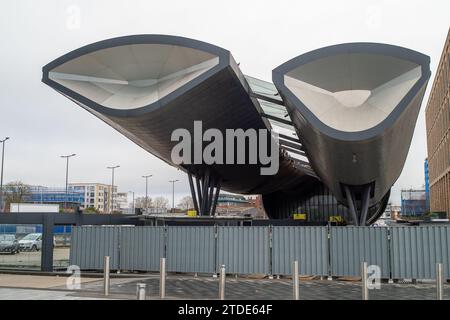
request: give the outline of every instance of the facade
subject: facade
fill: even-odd
[[[237,215],[241,215],[241,213],[249,209],[251,205],[243,195],[232,194],[226,193],[220,193],[217,203],[216,214],[221,215],[231,215],[229,214]]]
[[[114,198],[116,198],[114,200],[115,206],[116,204],[115,210],[119,211],[123,213],[133,213],[132,210],[132,205],[130,208],[130,204],[128,200],[128,193],[124,192],[117,192],[117,193]]]
[[[30,193],[23,202],[33,203],[50,204],[59,204],[61,208],[67,207],[72,208],[83,206],[85,202],[85,193],[74,190],[69,189],[67,193],[65,188],[54,188],[42,186],[29,186]]]
[[[262,204],[262,199],[261,195],[250,195],[246,196],[234,194],[226,193],[221,193],[218,198],[216,211],[216,215],[227,216],[250,216],[256,219],[262,219],[267,218]]]
[[[408,190],[401,190],[401,212],[402,216],[421,216],[427,213],[426,194],[426,190],[420,190],[410,189]]]
[[[84,195],[84,202],[82,205],[82,209],[86,209],[90,208],[98,210],[101,213],[109,213],[112,211],[117,211],[119,208],[117,201],[117,186],[114,186],[114,207],[111,207],[111,195],[112,187],[113,186],[99,183],[70,183],[68,188],[70,192],[80,193]]]
[[[269,218],[289,218],[298,213],[307,214],[308,221],[322,222],[338,216],[349,224],[364,225],[373,223],[383,213],[389,199],[390,189],[402,171],[430,73],[428,56],[406,48],[378,43],[348,43],[323,48],[300,55],[274,69],[272,73],[272,83],[244,75],[229,51],[211,44],[191,39],[165,35],[134,35],[105,40],[82,47],[58,58],[43,67],[43,82],[70,99],[160,159],[186,172],[188,176],[195,209],[202,216],[215,215],[221,190],[242,194],[261,194],[264,208]],[[204,131],[214,129],[224,136],[228,130],[270,131],[268,142],[259,137],[245,143],[246,155],[255,144],[259,149],[276,147],[277,171],[267,175],[260,173],[267,168],[267,163],[261,159],[243,164],[235,160],[239,157],[233,150],[222,150],[224,157],[233,161],[208,163],[189,155],[178,161],[172,160],[172,152],[179,142],[172,140],[172,133],[179,129],[185,129],[191,136],[195,136],[195,123],[200,120]],[[208,147],[203,141],[200,148]]]
[[[430,202],[430,209],[434,212],[446,212],[448,216],[450,213],[450,89],[450,28],[435,76],[425,112],[426,122],[429,174]]]
[[[264,209],[263,208],[262,196],[260,195],[249,195],[245,196],[245,197],[248,202],[249,202],[252,207],[260,209]]]
[[[225,193],[221,193],[219,196],[217,206],[220,207],[249,207],[250,205],[249,201],[242,195],[231,194]]]

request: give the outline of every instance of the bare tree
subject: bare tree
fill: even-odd
[[[146,208],[150,208],[154,205],[153,204],[152,198],[148,197],[148,203],[146,203],[146,197],[139,197],[135,199],[135,207],[138,208],[144,209]]]
[[[10,182],[4,186],[5,200],[5,206],[8,211],[10,210],[10,204],[13,203],[20,203],[24,201],[26,197],[30,195],[30,187],[22,182],[20,181],[13,181],[15,182]]]
[[[169,200],[167,198],[163,197],[156,197],[154,200],[153,207],[161,209],[167,209],[169,206]]]
[[[192,209],[194,206],[193,200],[191,196],[184,196],[179,202],[177,206],[178,207],[184,210]]]

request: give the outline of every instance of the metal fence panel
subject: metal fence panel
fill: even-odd
[[[167,228],[167,270],[170,272],[192,272],[215,273],[214,263],[215,253],[215,247],[214,226],[171,226]]]
[[[217,268],[224,263],[227,273],[248,274],[254,273],[269,274],[270,268],[269,227],[218,227],[217,258]]]
[[[160,258],[164,256],[164,227],[159,227],[147,226],[145,227],[123,227],[121,231],[120,246],[120,269],[124,270],[155,271],[159,271],[160,267]]]
[[[70,252],[70,265],[78,265],[80,269],[89,270],[103,270],[104,260],[104,256],[110,256],[110,268],[114,270],[119,269],[119,249],[120,227],[114,226],[83,226],[72,228],[72,240]]]
[[[418,227],[391,227],[391,248],[392,268],[393,278],[434,279],[436,275],[435,270],[436,263],[444,263],[443,270],[445,279],[450,277],[450,227],[446,226],[422,226]]]
[[[378,265],[381,269],[381,276],[388,279],[390,275],[389,251],[388,228],[380,227],[353,227],[348,226],[344,227],[331,227],[330,240],[331,272],[333,276],[361,276],[361,263],[366,262],[370,265]]]
[[[164,248],[166,244],[168,272],[196,272],[215,273],[221,264],[225,264],[227,272],[245,274],[257,273],[268,274],[291,274],[292,260],[300,261],[300,274],[327,275],[329,255],[332,276],[359,276],[361,261],[380,266],[382,277],[426,279],[435,278],[435,264],[439,262],[444,263],[444,276],[449,279],[450,271],[450,226],[391,227],[391,240],[388,239],[388,228],[358,227],[330,227],[329,247],[326,227],[273,226],[272,241],[272,253],[270,253],[269,227],[217,227],[218,236],[215,240],[215,227],[195,226],[175,226],[167,227],[167,233],[160,227],[83,226],[72,228],[72,240],[70,252],[70,263],[86,270],[103,270],[103,257],[108,254],[111,258],[111,269],[154,271],[159,270],[159,258],[164,256]]]
[[[299,261],[299,273],[303,275],[328,275],[328,238],[327,227],[310,227],[288,226],[274,226],[272,230],[272,274],[292,274],[292,264],[295,260]]]

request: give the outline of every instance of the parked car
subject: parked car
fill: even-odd
[[[19,253],[20,249],[19,244],[14,234],[0,234],[0,252],[9,252],[12,254]]]
[[[42,234],[40,233],[30,233],[20,240],[19,241],[20,250],[23,251],[38,251],[42,249]]]

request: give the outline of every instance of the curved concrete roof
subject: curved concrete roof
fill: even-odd
[[[270,123],[260,115],[263,111],[258,101],[250,96],[251,88],[228,51],[210,44],[187,38],[159,35],[136,35],[105,40],[85,46],[56,59],[43,67],[43,82],[65,95],[151,153],[169,164],[199,175],[209,166],[205,164],[182,165],[174,164],[171,158],[172,148],[179,142],[170,140],[173,130],[183,128],[193,133],[193,123],[198,120],[202,121],[203,131],[212,128],[218,129],[223,132],[227,129],[270,129]],[[242,193],[268,193],[297,186],[301,183],[306,175],[314,175],[311,170],[283,152],[280,156],[280,168],[278,174],[271,176],[261,176],[260,169],[264,164],[240,165],[213,164],[209,167],[222,179],[222,188],[228,191]]]
[[[427,82],[431,73],[429,67],[430,60],[428,56],[409,49],[397,46],[379,43],[345,43],[322,48],[300,55],[284,63],[273,70],[273,82],[284,97],[295,104],[306,120],[323,133],[342,140],[355,141],[372,137],[387,129],[404,110],[414,97],[416,92]]]
[[[342,203],[349,203],[346,187],[355,198],[355,207],[362,207],[364,197],[371,207],[379,202],[388,192],[401,173],[407,155],[425,90],[430,74],[429,57],[413,50],[391,45],[376,43],[346,43],[315,50],[296,57],[273,70],[273,81],[289,110],[292,120],[314,170],[325,184]]]
[[[341,186],[351,186],[357,193],[360,186],[371,186],[369,214],[378,214],[403,166],[407,153],[425,88],[430,74],[428,57],[412,50],[383,44],[361,43],[337,45],[313,51],[290,60],[273,71],[273,81],[279,93],[273,93],[274,89],[244,76],[229,51],[207,43],[187,38],[161,35],[135,35],[105,40],[82,47],[60,57],[43,67],[43,82],[69,98],[162,160],[199,176],[208,168],[221,179],[223,190],[240,193],[265,194],[300,193],[318,183],[324,183],[342,204],[347,202]],[[171,134],[175,129],[184,128],[193,133],[193,123],[202,119],[203,129],[269,129],[277,125],[290,133],[295,130],[296,136],[286,135],[281,151],[279,172],[273,176],[260,176],[261,163],[253,165],[177,165],[171,162],[171,150],[177,142],[171,141]],[[306,164],[289,156],[288,152],[296,152],[310,161],[314,171]],[[261,88],[260,92],[253,91],[255,87]]]

